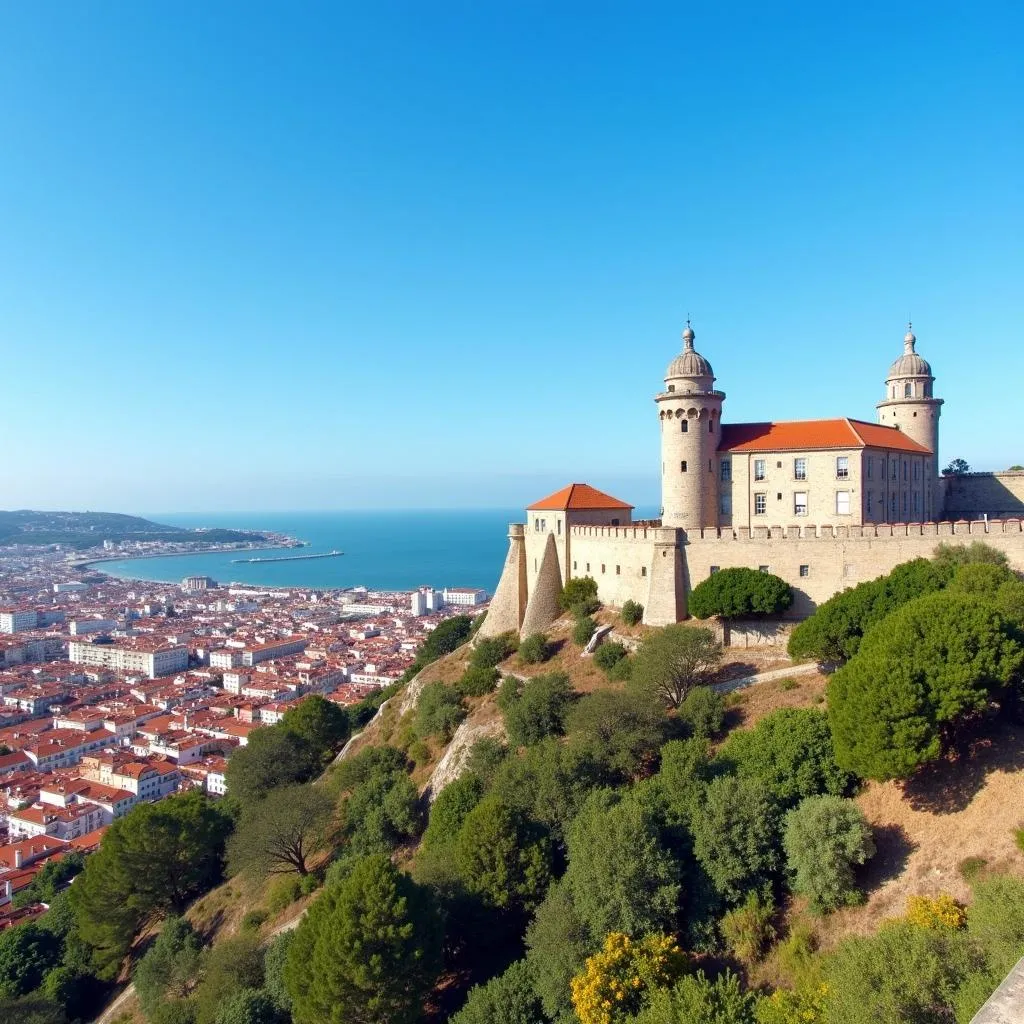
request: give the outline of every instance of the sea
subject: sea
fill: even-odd
[[[274,531],[309,543],[300,550],[270,550],[247,552],[219,552],[97,562],[93,568],[116,577],[176,583],[187,575],[208,575],[222,584],[233,582],[258,586],[330,589],[364,585],[372,590],[407,591],[421,586],[481,588],[494,593],[508,548],[508,523],[524,521],[523,510],[475,509],[471,510],[426,510],[255,512],[150,515],[152,521],[185,527],[214,527]],[[270,563],[245,564],[231,560],[240,557],[320,553],[340,549],[341,557]]]

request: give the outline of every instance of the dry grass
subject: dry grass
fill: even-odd
[[[727,696],[727,703],[730,707],[729,728],[749,729],[767,715],[784,708],[824,707],[824,694],[827,680],[822,674],[795,675],[792,680],[780,679],[754,684],[741,690],[734,691]]]

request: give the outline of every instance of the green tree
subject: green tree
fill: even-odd
[[[588,956],[599,948],[600,943],[592,937],[589,929],[576,911],[568,885],[564,878],[551,886],[544,900],[538,908],[526,934],[527,960],[534,986],[547,1018],[558,1021],[568,1021],[573,1011],[570,995],[570,980],[581,971]]]
[[[15,999],[32,991],[40,985],[45,974],[59,963],[62,951],[60,940],[31,921],[0,931],[0,998]]]
[[[264,969],[263,952],[255,935],[243,934],[220,941],[209,948],[203,959],[202,979],[194,994],[197,1024],[215,1024],[220,1008],[239,991],[261,989],[264,981]]]
[[[278,1007],[287,1014],[290,1020],[291,1000],[284,974],[289,950],[294,939],[294,930],[290,930],[279,933],[266,948],[264,956],[264,989]]]
[[[633,667],[629,685],[672,707],[678,707],[691,689],[708,683],[721,658],[722,648],[710,629],[677,624],[665,627],[650,635],[642,644],[633,658]]]
[[[725,701],[722,695],[708,686],[697,686],[688,693],[680,705],[678,711],[678,719],[685,724],[691,736],[702,739],[714,739],[722,732],[725,718]]]
[[[465,773],[447,785],[437,796],[430,810],[428,825],[423,836],[423,847],[427,848],[447,845],[454,842],[462,828],[466,817],[479,802],[484,794],[484,783],[476,776],[470,773]]]
[[[1014,629],[991,604],[964,594],[949,592],[930,595],[911,602],[892,615],[883,627],[867,635],[857,656],[833,675],[828,688],[829,717],[837,763],[861,776],[881,780],[906,777],[922,764],[939,757],[955,726],[966,717],[984,712],[993,698],[997,699],[1019,672],[1024,661],[1024,650]]]
[[[748,568],[726,568],[712,574],[693,589],[688,598],[688,609],[691,615],[703,620],[716,615],[731,619],[747,617],[776,616],[789,608],[792,602],[792,591],[788,583],[773,574]]]
[[[287,1024],[289,1019],[274,1002],[268,993],[263,989],[242,988],[229,995],[218,1009],[214,1024]]]
[[[313,694],[305,698],[286,712],[281,722],[283,729],[296,735],[306,742],[317,755],[322,765],[326,766],[351,735],[351,723],[346,709],[318,694]]]
[[[849,792],[856,778],[837,764],[827,714],[815,709],[785,708],[772,713],[761,719],[753,729],[733,732],[721,749],[719,755],[721,762],[733,766],[741,777],[759,780],[765,784],[776,799],[784,806],[794,806],[803,798],[825,793],[841,796]]]
[[[569,829],[568,840],[569,864],[565,878],[576,912],[597,941],[610,932],[620,932],[633,937],[660,930],[672,930],[681,896],[680,865],[673,853],[662,844],[658,825],[649,809],[635,800],[604,789],[592,794]]]
[[[859,895],[854,883],[854,867],[864,863],[876,852],[871,829],[859,806],[836,795],[809,796],[786,815],[783,842],[794,891],[809,897],[812,908],[820,912],[833,910],[843,905],[857,902]]]
[[[518,645],[515,633],[505,633],[492,638],[478,638],[475,642],[470,662],[471,667],[485,669],[495,667],[514,653]]]
[[[967,545],[942,542],[933,551],[933,561],[936,566],[946,569],[958,570],[964,566],[974,564],[987,564],[1004,567],[1009,563],[1005,553],[981,541],[976,540]]]
[[[503,712],[508,740],[514,746],[526,746],[539,741],[547,736],[561,734],[565,717],[573,692],[568,676],[557,672],[534,677],[521,685],[511,677],[507,678],[499,695],[499,704]]]
[[[952,578],[954,566],[940,559],[933,561],[921,558],[899,565],[887,575],[840,592],[819,606],[813,614],[793,629],[788,646],[789,653],[795,658],[812,658],[820,662],[844,663],[856,653],[865,634],[894,611],[909,601],[944,588]]]
[[[705,871],[718,894],[729,903],[739,903],[750,890],[763,888],[771,883],[780,867],[778,854],[779,824],[778,810],[766,786],[757,780],[725,776],[713,780],[704,787],[702,797],[693,804],[691,823],[694,855]]]
[[[518,654],[521,661],[526,664],[536,664],[546,661],[550,656],[550,644],[547,635],[542,632],[536,632],[525,638],[519,645]]]
[[[978,943],[985,952],[994,973],[999,980],[1006,975],[1024,952],[1024,881],[1010,875],[994,875],[974,883],[974,899],[967,910],[967,928],[969,936]]]
[[[62,1006],[57,1002],[46,997],[33,994],[24,998],[10,999],[0,997],[0,1021],[16,1024],[67,1024],[68,1019]]]
[[[645,762],[653,762],[665,737],[667,720],[662,710],[647,699],[645,695],[632,691],[598,690],[582,697],[572,708],[566,720],[565,728],[573,747],[585,751],[595,764],[602,765],[610,778],[625,780],[635,775]]]
[[[489,786],[508,755],[508,749],[503,742],[493,737],[483,737],[475,742],[471,748],[466,763],[466,772],[474,775],[481,779],[485,786]]]
[[[483,985],[477,985],[469,993],[465,1006],[450,1019],[452,1024],[535,1024],[542,1019],[541,1004],[534,990],[529,965],[524,959],[515,962],[503,973]]]
[[[422,667],[453,652],[464,644],[470,637],[473,621],[469,616],[459,615],[441,621],[428,635],[421,646],[416,659]]]
[[[419,835],[423,827],[423,814],[417,789],[411,779],[402,772],[381,773],[368,778],[353,790],[343,807],[343,834],[348,840],[350,852],[358,856],[380,853],[389,853]]]
[[[42,902],[49,905],[57,895],[84,867],[85,857],[80,851],[71,850],[62,855],[60,859],[48,861],[35,876],[30,884],[14,896],[12,904],[16,907],[22,907]]]
[[[247,743],[233,751],[228,761],[225,776],[227,792],[243,806],[259,800],[276,787],[306,782],[314,776],[321,766],[321,755],[305,738],[283,727],[283,723],[254,730],[249,735]]]
[[[950,1020],[952,1006],[958,987],[969,977],[983,967],[982,959],[963,934],[946,930],[926,929],[902,922],[884,924],[874,936],[847,939],[825,961],[825,981],[827,985],[824,1020],[831,1024],[937,1024]]]
[[[960,458],[952,459],[943,470],[943,475],[963,475],[970,472],[970,466],[964,459]]]
[[[416,884],[382,855],[361,860],[341,884],[327,887],[298,927],[288,955],[285,977],[292,1000],[294,1024],[412,1024],[419,1018],[423,1000],[440,972],[442,932],[438,909],[429,891]]]
[[[694,974],[684,976],[671,988],[655,989],[644,1008],[631,1020],[631,1024],[755,1024],[755,997],[744,991],[737,976],[728,971],[710,980],[701,969]]]
[[[579,615],[588,615],[598,610],[600,606],[597,598],[598,586],[596,580],[589,576],[570,578],[563,588],[559,597],[559,606],[564,611],[570,611]]]
[[[467,891],[478,896],[486,905],[499,909],[532,909],[540,902],[551,878],[551,843],[546,831],[531,821],[517,809],[504,805],[495,795],[488,795],[467,814],[453,849],[454,864]]]
[[[99,976],[112,976],[131,943],[134,932],[145,922],[170,911],[181,911],[190,899],[212,887],[222,876],[225,839],[230,829],[230,821],[198,791],[168,797],[158,803],[137,805],[125,816],[114,821],[105,833],[99,850],[90,856],[70,892],[81,938],[91,947]]]
[[[624,602],[621,611],[621,615],[623,623],[628,626],[634,626],[638,624],[642,621],[644,609],[643,605],[630,599]]]
[[[462,698],[456,690],[442,682],[434,682],[423,685],[416,707],[415,727],[418,734],[423,738],[435,736],[445,743],[449,742],[459,724],[465,719],[467,712]]]
[[[257,803],[245,807],[235,832],[228,841],[229,864],[232,874],[248,870],[260,875],[293,872],[303,876],[308,875],[310,858],[315,857],[326,849],[330,839],[335,800],[322,789],[307,785],[278,787]]]
[[[461,697],[481,697],[492,692],[500,678],[500,672],[495,668],[480,668],[468,667],[454,686],[456,691]]]
[[[172,916],[165,921],[160,933],[136,967],[132,978],[140,1005],[147,1018],[153,1019],[162,1005],[167,1001],[187,998],[191,994],[198,972],[202,948],[201,940],[189,923],[180,917]]]

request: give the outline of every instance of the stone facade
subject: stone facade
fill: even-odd
[[[836,592],[886,573],[905,560],[930,556],[938,544],[981,540],[1006,553],[1012,567],[1024,571],[1024,471],[940,478],[938,466],[938,423],[942,400],[934,396],[931,367],[915,350],[916,339],[908,327],[903,354],[889,369],[876,425],[853,419],[732,425],[721,422],[725,393],[716,389],[711,364],[694,349],[694,332],[687,324],[683,352],[668,366],[664,389],[655,397],[661,434],[662,519],[654,522],[633,523],[629,505],[577,483],[529,507],[526,524],[511,525],[509,555],[482,632],[487,636],[518,628],[524,635],[546,628],[558,614],[558,593],[569,578],[589,576],[596,580],[601,602],[617,608],[630,599],[644,605],[644,622],[663,626],[687,618],[687,592],[717,570],[730,567],[758,568],[785,578],[795,591],[791,617],[804,617]]]

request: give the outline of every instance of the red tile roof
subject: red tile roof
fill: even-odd
[[[722,424],[719,450],[732,452],[781,451],[793,451],[823,449],[846,449],[872,447],[898,450],[918,454],[931,454],[930,450],[914,441],[898,429],[847,418],[840,419],[730,424]]]
[[[573,483],[528,506],[528,510],[607,510],[611,509],[630,510],[634,507],[588,485],[581,483]]]

